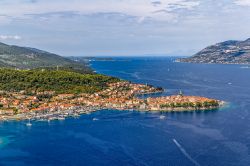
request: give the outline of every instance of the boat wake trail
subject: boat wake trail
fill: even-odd
[[[177,147],[178,147],[185,157],[191,161],[195,166],[200,166],[200,164],[193,159],[186,151],[177,141],[176,139],[173,139],[173,141]]]

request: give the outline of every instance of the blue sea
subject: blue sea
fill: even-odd
[[[31,127],[27,127],[25,121],[15,122],[0,122],[0,166],[48,166],[52,165],[95,166],[250,166],[250,69],[240,65],[200,64],[175,63],[173,57],[130,57],[128,58],[116,58],[112,61],[92,61],[91,66],[99,73],[106,74],[139,83],[145,83],[163,87],[166,91],[162,94],[156,95],[168,95],[177,94],[181,89],[185,95],[196,95],[214,98],[226,101],[229,103],[226,107],[213,111],[186,112],[178,113],[164,113],[156,112],[152,113],[128,111],[103,110],[87,115],[82,115],[79,119],[69,118],[64,121],[40,122],[33,121]],[[165,115],[165,120],[159,117]]]

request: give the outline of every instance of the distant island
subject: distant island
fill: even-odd
[[[27,48],[21,48],[21,52],[16,52],[19,48],[18,46],[7,46],[0,47],[0,51],[3,57],[15,57],[11,66],[9,66],[11,59],[7,61],[2,61],[6,66],[0,68],[0,120],[22,120],[26,119],[47,120],[61,120],[68,116],[72,116],[76,117],[84,113],[89,113],[97,110],[106,109],[127,110],[150,111],[184,111],[205,110],[216,109],[222,106],[224,102],[219,100],[196,96],[185,96],[182,92],[173,96],[160,97],[141,99],[137,95],[155,93],[160,93],[164,90],[159,87],[154,87],[150,85],[137,84],[117,78],[94,73],[89,70],[79,68],[83,63],[76,62],[73,60],[68,60],[57,55],[51,54],[55,61],[51,61],[50,53],[38,51],[34,49],[37,53],[23,52]],[[17,59],[23,57],[27,63],[23,63]],[[56,59],[66,62],[60,65]],[[4,51],[6,48],[13,49],[8,52]],[[68,65],[76,65],[77,69],[73,66],[69,68]],[[34,55],[29,62],[30,55]],[[42,64],[41,59],[44,61]],[[48,55],[48,61],[46,59]]]
[[[114,59],[110,57],[83,57],[71,56],[67,58],[76,62],[81,62],[85,63],[91,61],[114,61]]]
[[[231,40],[219,43],[216,44],[208,47],[202,50],[193,56],[191,57],[178,59],[177,62],[201,63],[210,63],[231,64],[250,64],[250,37],[248,40],[242,41]]]

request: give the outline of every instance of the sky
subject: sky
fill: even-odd
[[[250,0],[0,0],[0,42],[16,45],[33,47],[52,52],[64,56],[128,56],[158,55],[183,56],[187,56],[192,55],[207,46],[216,43],[227,40],[244,40],[250,37]]]

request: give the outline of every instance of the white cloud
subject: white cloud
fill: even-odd
[[[174,12],[179,9],[186,10],[191,10],[195,7],[199,5],[199,0],[162,0],[158,1],[146,0],[88,0],[73,0],[69,1],[55,0],[32,1],[32,2],[25,0],[20,0],[8,1],[0,1],[1,10],[0,11],[0,15],[7,15],[11,17],[21,17],[23,18],[28,17],[29,14],[38,14],[54,12],[64,12],[73,11],[78,12],[81,14],[106,13],[112,13],[110,12],[119,13],[123,13],[127,15],[134,16],[140,18],[150,18],[156,20],[164,20],[168,21],[174,19],[178,14]],[[155,12],[158,11],[164,11],[166,12]]]
[[[21,36],[15,35],[0,35],[0,39],[3,40],[20,40],[21,38]]]
[[[218,1],[210,0],[0,0],[0,36],[0,40],[4,39],[19,44],[26,45],[60,53],[63,55],[77,55],[82,53],[94,55],[95,54],[102,54],[100,50],[109,50],[115,54],[119,54],[122,52],[130,54],[142,54],[152,52],[159,53],[163,53],[167,50],[174,54],[183,52],[192,54],[206,46],[221,41],[231,39],[242,40],[250,36],[250,29],[248,28],[250,24],[250,0],[222,0]],[[26,37],[19,41],[20,37],[11,37],[7,35],[20,34]]]
[[[237,5],[244,6],[250,6],[250,0],[235,0],[235,4]]]

